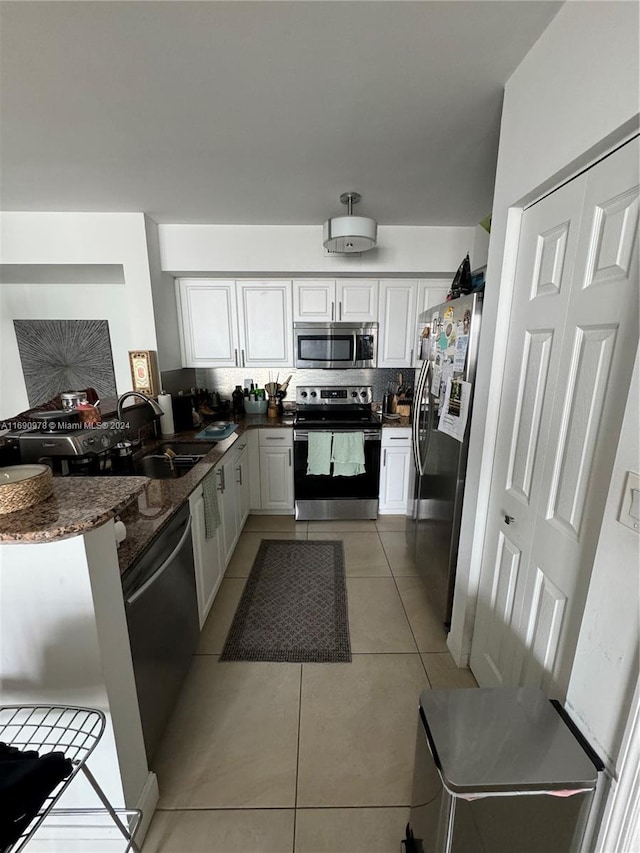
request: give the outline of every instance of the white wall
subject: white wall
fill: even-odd
[[[182,368],[178,323],[178,314],[175,293],[174,278],[168,274],[162,271],[158,225],[145,214],[144,218],[146,235],[157,343],[157,351],[159,371],[167,371]]]
[[[613,0],[600,3],[567,2],[509,80],[505,93],[487,271],[487,285],[475,397],[475,416],[471,427],[470,460],[463,518],[453,619],[448,645],[459,661],[464,661],[470,650],[489,490],[506,342],[506,334],[496,337],[495,330],[508,324],[520,214],[518,208],[587,164],[637,127],[640,98],[638,74],[638,4]],[[597,668],[591,667],[584,642],[574,665],[581,678],[591,678],[590,685],[579,698],[574,685],[575,709],[598,741],[607,742],[620,716],[627,716],[621,705],[626,688],[624,671],[611,667],[608,684],[616,699],[604,701],[596,682]],[[618,531],[612,531],[610,563],[626,558],[626,550]],[[610,619],[614,598],[610,588],[603,593],[613,597],[604,609]],[[600,623],[593,643],[604,639],[605,625]],[[626,637],[626,655],[630,653],[631,636]]]
[[[207,273],[218,275],[255,274],[290,274],[355,275],[379,274],[396,275],[404,273],[449,275],[454,273],[467,251],[474,252],[475,227],[378,227],[378,247],[355,257],[344,255],[326,255],[322,245],[322,226],[247,226],[225,225],[159,225],[162,269],[176,274]]]
[[[0,215],[0,264],[123,264],[125,284],[17,284],[3,283],[0,287],[0,352],[1,361],[0,396],[0,417],[9,417],[29,407],[13,325],[13,319],[106,319],[109,323],[117,390],[121,393],[131,388],[128,351],[136,348],[157,350],[144,217],[141,213],[37,213],[5,212]]]
[[[640,637],[639,607],[640,599],[640,535],[617,521],[627,471],[640,472],[640,365],[637,357],[616,456],[577,649],[567,695],[567,705],[596,749],[611,766],[615,766],[630,703],[638,677],[638,660]]]
[[[113,522],[108,523],[81,536],[42,544],[1,544],[0,549],[0,693],[5,704],[56,704],[95,708],[103,711],[107,718],[107,727],[90,765],[114,806],[135,807],[142,796],[149,774],[145,753],[125,617]],[[89,785],[78,778],[64,795],[65,807],[100,807]]]

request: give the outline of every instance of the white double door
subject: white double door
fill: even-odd
[[[638,143],[636,139],[524,212],[520,236],[486,536],[470,667],[482,686],[521,684],[537,687],[564,699],[573,661],[638,340]]]

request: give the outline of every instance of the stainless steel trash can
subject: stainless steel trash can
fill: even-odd
[[[421,692],[411,812],[402,848],[408,853],[575,853],[580,847],[602,764],[562,708],[539,691],[525,688],[426,690]]]

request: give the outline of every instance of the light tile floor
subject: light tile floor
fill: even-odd
[[[162,796],[142,853],[383,853],[398,853],[409,813],[419,692],[426,687],[475,687],[471,672],[457,668],[446,648],[445,636],[404,542],[404,516],[385,516],[374,522],[295,522],[291,516],[250,516],[231,560],[203,632],[194,662],[155,762]],[[351,664],[217,663],[261,538],[338,539],[344,542],[352,655]]]

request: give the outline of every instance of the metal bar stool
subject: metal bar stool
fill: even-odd
[[[88,758],[101,738],[106,726],[106,719],[103,712],[93,709],[69,706],[25,705],[0,705],[0,741],[23,750],[34,750],[47,752],[60,751],[72,762],[73,768],[71,774],[57,785],[43,803],[39,811],[17,840],[8,847],[3,847],[0,853],[17,853],[25,848],[47,816],[103,815],[106,811],[111,817],[127,843],[124,853],[141,853],[133,837],[142,817],[140,809],[114,809],[86,764]],[[55,809],[55,804],[79,772],[82,772],[96,793],[104,808],[92,809],[85,808]],[[121,816],[127,820],[127,825],[121,820]]]

